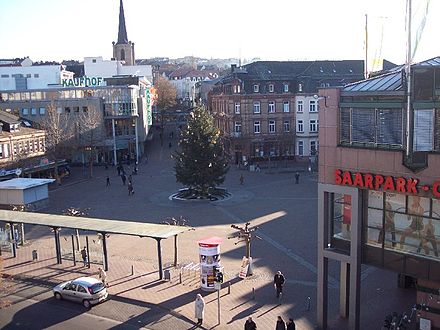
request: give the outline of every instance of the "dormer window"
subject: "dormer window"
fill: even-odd
[[[273,93],[274,91],[274,85],[273,84],[269,84],[268,87],[270,93]]]
[[[299,83],[298,86],[298,90],[300,93],[301,91],[302,93],[303,87],[302,83]]]
[[[259,85],[258,84],[254,84],[253,87],[253,91],[254,93],[258,93],[259,91]]]
[[[286,83],[284,83],[283,86],[283,91],[287,93],[288,91],[289,93],[289,85]]]

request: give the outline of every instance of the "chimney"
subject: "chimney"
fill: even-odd
[[[234,72],[237,67],[237,65],[235,64],[231,64],[231,73],[235,73]]]

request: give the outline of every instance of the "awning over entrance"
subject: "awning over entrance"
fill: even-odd
[[[104,234],[109,233],[153,238],[157,241],[158,247],[159,275],[162,279],[162,266],[160,240],[175,236],[175,264],[177,261],[177,235],[194,228],[161,224],[144,223],[140,222],[81,217],[70,216],[39,213],[0,210],[0,221],[12,223],[20,223],[47,226],[54,229],[65,228],[93,231]],[[60,237],[55,235],[56,241]],[[107,257],[105,254],[104,258],[106,261]]]

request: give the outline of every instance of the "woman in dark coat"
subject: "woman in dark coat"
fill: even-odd
[[[277,319],[276,326],[276,330],[286,330],[286,325],[284,321],[281,316],[278,316]]]

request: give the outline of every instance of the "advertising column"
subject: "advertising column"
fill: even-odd
[[[205,291],[214,291],[215,273],[214,268],[220,268],[220,243],[222,242],[222,238],[218,237],[211,237],[198,241],[199,247],[200,273],[201,289]]]

